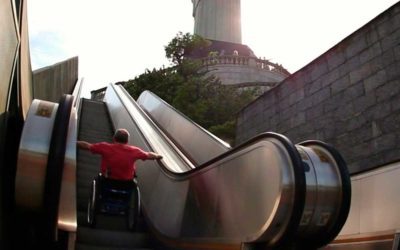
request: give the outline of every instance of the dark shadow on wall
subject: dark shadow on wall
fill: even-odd
[[[0,245],[1,249],[10,249],[9,244],[13,241],[19,239],[12,239],[13,235],[11,234],[14,223],[14,213],[15,209],[14,196],[14,191],[17,160],[18,150],[21,132],[22,131],[23,123],[22,117],[16,116],[14,114],[6,113],[0,114],[0,136],[1,140],[0,151],[1,156],[0,175],[0,215],[1,227],[0,231],[1,243]]]
[[[14,220],[15,204],[14,200],[15,181],[17,161],[19,144],[24,122],[22,115],[21,108],[18,103],[18,96],[17,77],[13,77],[14,81],[11,85],[11,89],[9,106],[9,110],[0,114],[0,195],[0,215],[1,227],[0,236],[1,241],[0,245],[1,249],[10,249],[11,242],[18,239],[13,239],[14,235],[12,234],[14,225],[15,225]]]

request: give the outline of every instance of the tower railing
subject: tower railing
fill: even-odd
[[[201,58],[202,65],[205,66],[228,65],[237,65],[253,67],[268,71],[277,72],[286,75],[290,75],[290,73],[283,67],[279,64],[273,63],[268,60],[255,57],[251,56],[227,55],[212,55],[207,57]]]

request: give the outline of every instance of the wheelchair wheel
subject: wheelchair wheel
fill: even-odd
[[[137,186],[135,186],[132,191],[131,196],[131,197],[128,208],[127,209],[127,226],[130,231],[135,231],[138,223],[138,220],[140,208],[140,203],[139,190]]]
[[[96,180],[93,180],[92,182],[90,195],[89,196],[88,207],[87,216],[87,220],[88,224],[92,227],[94,227],[96,223],[96,217],[97,207],[96,209],[97,203],[97,193]]]

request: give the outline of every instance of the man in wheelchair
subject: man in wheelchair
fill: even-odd
[[[162,156],[153,152],[147,152],[137,147],[128,144],[130,133],[125,129],[117,129],[113,137],[113,143],[102,142],[93,144],[85,141],[78,141],[77,146],[81,149],[88,150],[94,154],[101,154],[101,166],[99,175],[92,181],[91,189],[91,193],[89,197],[87,218],[90,225],[95,227],[96,221],[96,213],[100,212],[110,214],[125,215],[127,218],[128,229],[134,229],[139,212],[139,194],[135,179],[135,160],[146,160],[161,159]]]

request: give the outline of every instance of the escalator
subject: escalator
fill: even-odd
[[[90,190],[91,181],[96,177],[99,171],[100,161],[100,157],[83,150],[78,150],[77,155],[77,200],[78,224],[75,249],[80,250],[103,249],[152,249],[152,245],[150,237],[146,231],[145,223],[140,223],[138,232],[133,233],[127,230],[124,216],[114,217],[99,214],[96,228],[91,228],[87,223],[87,208]],[[113,128],[105,103],[83,99],[82,98],[79,125],[78,140],[88,141],[92,143],[105,141],[112,142]]]
[[[346,164],[334,147],[323,142],[315,140],[310,140],[293,145],[301,157],[302,165],[296,168],[303,168],[305,179],[305,201],[302,217],[296,237],[299,245],[310,248],[317,246],[322,246],[333,240],[340,230],[346,220],[350,205],[351,193],[351,185]],[[233,148],[200,126],[150,91],[145,91],[136,99],[139,105],[159,128],[172,139],[181,150],[201,168],[208,165],[221,156],[231,154]],[[283,141],[288,139],[272,133],[266,133],[266,137],[276,137]],[[245,145],[240,145],[236,149]]]
[[[167,129],[165,125],[179,119],[171,109],[162,111],[163,117],[173,117],[164,124],[157,119],[151,119],[149,110],[145,113],[121,86],[110,86],[105,97],[115,126],[128,128],[134,139],[132,143],[148,150],[155,151],[166,156],[159,166],[146,162],[138,167],[139,185],[142,195],[143,210],[152,233],[162,242],[173,248],[202,249],[233,249],[254,246],[269,248],[293,244],[310,249],[325,245],[335,237],[345,222],[348,213],[351,191],[346,166],[339,153],[332,147],[322,142],[310,141],[294,145],[286,137],[272,133],[262,134],[235,148],[223,147],[216,157],[208,158],[210,146],[203,146],[192,152],[176,135],[185,135],[193,141],[196,132],[181,123],[170,128],[178,128],[177,134]],[[206,141],[216,141],[215,145],[222,144],[211,135],[203,135],[194,140],[200,145]],[[172,154],[176,159],[169,161]],[[161,144],[159,140],[167,141]],[[154,102],[150,107],[155,108]]]
[[[87,152],[78,151],[76,162],[76,202],[75,219],[78,225],[58,222],[58,228],[71,232],[76,231],[76,249],[274,249],[305,248],[312,249],[325,245],[335,237],[343,225],[348,213],[350,192],[346,167],[339,154],[331,147],[321,142],[309,141],[295,145],[284,136],[273,133],[264,133],[235,148],[231,148],[211,135],[199,135],[196,140],[199,145],[214,144],[221,151],[214,149],[210,150],[211,146],[203,146],[197,149],[184,144],[190,140],[183,141],[158,120],[153,118],[148,110],[144,111],[121,86],[110,85],[105,95],[105,103],[83,99],[79,108],[80,117],[78,127],[70,130],[69,136],[76,134],[75,138],[91,142],[110,141],[115,128],[127,128],[131,135],[130,143],[149,151],[154,151],[164,156],[161,161],[137,161],[138,185],[140,189],[142,216],[138,232],[127,232],[124,218],[101,216],[96,228],[90,228],[86,222],[86,213],[90,182],[97,174],[100,160]],[[190,121],[177,134],[192,133]],[[164,111],[166,116],[177,115],[171,111]],[[61,195],[60,204],[68,199]],[[73,140],[69,145],[76,146]],[[50,227],[49,234],[53,234]]]

